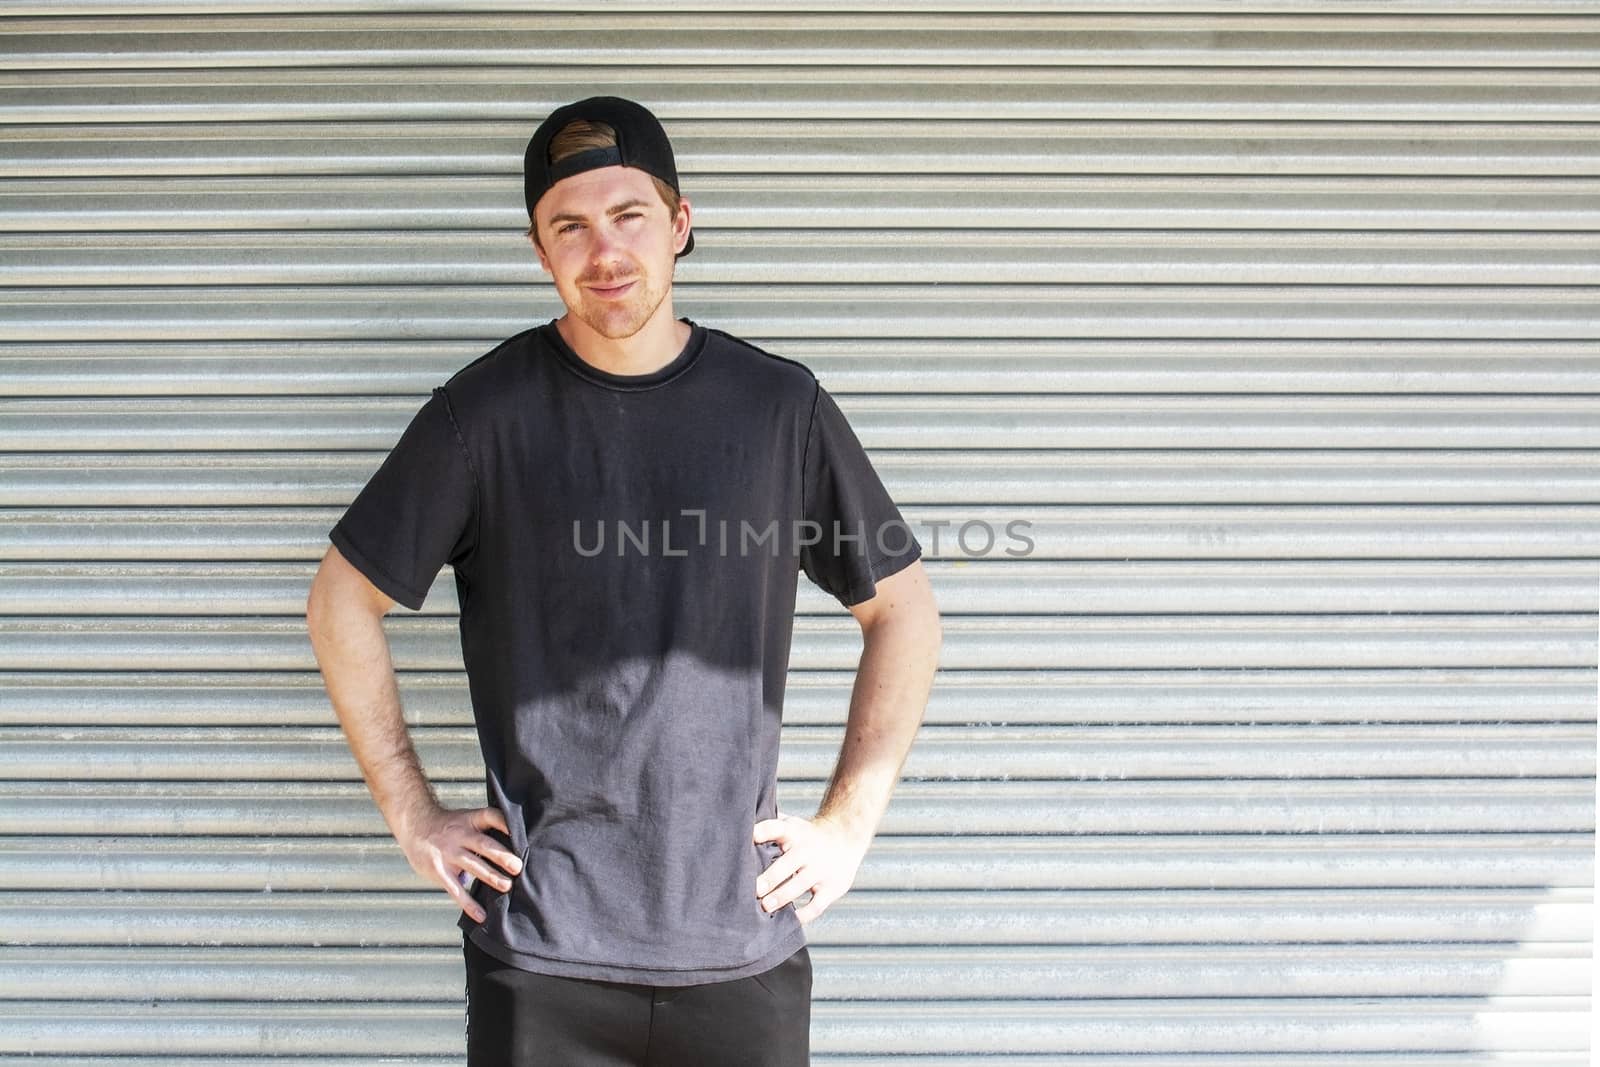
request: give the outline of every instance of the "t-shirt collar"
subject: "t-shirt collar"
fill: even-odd
[[[691,327],[690,338],[678,355],[670,362],[649,373],[637,375],[618,375],[595,367],[572,350],[560,333],[553,319],[540,328],[540,334],[562,362],[578,375],[594,384],[615,390],[634,391],[657,387],[677,377],[696,361],[705,344],[706,330],[685,316],[679,320]]]

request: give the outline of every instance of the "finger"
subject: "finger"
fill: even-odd
[[[803,867],[785,881],[765,894],[762,899],[763,907],[770,913],[775,912],[812,889],[815,880],[809,878]]]
[[[486,914],[460,883],[456,874],[452,872],[444,877],[443,881],[446,891],[457,903],[460,909],[478,922],[484,921]]]
[[[758,875],[755,885],[755,889],[757,897],[764,897],[791,878],[801,867],[800,858],[793,852],[786,852],[772,863],[769,867]]]
[[[510,832],[504,812],[496,807],[487,807],[476,812],[474,821],[474,828],[479,830],[491,828],[498,828],[509,836]]]
[[[833,898],[824,898],[823,894],[813,889],[811,899],[802,907],[798,905],[795,909],[796,917],[805,925],[821,914],[831,903]]]
[[[805,820],[798,820],[791,816],[783,816],[773,819],[763,820],[755,824],[755,838],[756,842],[767,841],[777,841],[786,849],[791,845],[799,828],[796,824]]]
[[[473,849],[477,853],[494,861],[499,867],[513,875],[521,873],[522,863],[520,857],[492,838],[481,835],[466,842],[466,847]]]
[[[453,861],[458,867],[499,891],[507,891],[511,884],[510,876],[497,867],[491,865],[471,851],[464,851]]]

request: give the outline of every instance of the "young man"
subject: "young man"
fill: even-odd
[[[915,540],[834,401],[805,366],[674,315],[674,261],[694,248],[691,217],[665,131],[643,106],[600,96],[558,109],[536,131],[525,154],[525,192],[534,249],[567,309],[562,317],[514,335],[437,386],[337,525],[307,602],[309,629],[331,700],[380,810],[414,869],[457,900],[466,966],[469,1064],[791,1065],[809,1063],[811,971],[804,926],[848,890],[875,832],[925,708],[942,635]],[[487,808],[441,808],[409,742],[381,618],[396,602],[417,611],[445,562],[454,568],[463,656],[486,773]],[[777,811],[777,753],[799,570],[853,612],[865,635],[842,752],[815,818]]]

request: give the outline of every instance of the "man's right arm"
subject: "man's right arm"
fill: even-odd
[[[380,811],[397,839],[403,837],[422,815],[438,805],[412,744],[404,720],[388,641],[381,619],[396,602],[375,587],[331,545],[312,583],[306,607],[309,636],[334,710]]]
[[[381,619],[396,602],[377,588],[334,547],[330,546],[312,583],[306,606],[309,636],[333,707],[377,806],[415,871],[441,884],[467,913],[482,922],[484,914],[459,880],[458,871],[468,873],[503,891],[511,885],[504,871],[518,872],[520,859],[482,831],[495,827],[508,834],[504,816],[497,808],[449,812],[441,806],[421,766],[405,724],[390,649]],[[492,857],[500,867],[485,863],[484,856]]]

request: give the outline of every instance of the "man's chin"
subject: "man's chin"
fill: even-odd
[[[584,316],[584,321],[596,333],[610,340],[622,340],[634,337],[640,332],[648,321],[648,316],[640,318],[613,316]]]
[[[580,317],[596,333],[610,340],[622,340],[634,337],[649,324],[660,304],[655,308],[648,309],[636,308],[611,308],[605,309],[585,308]]]

